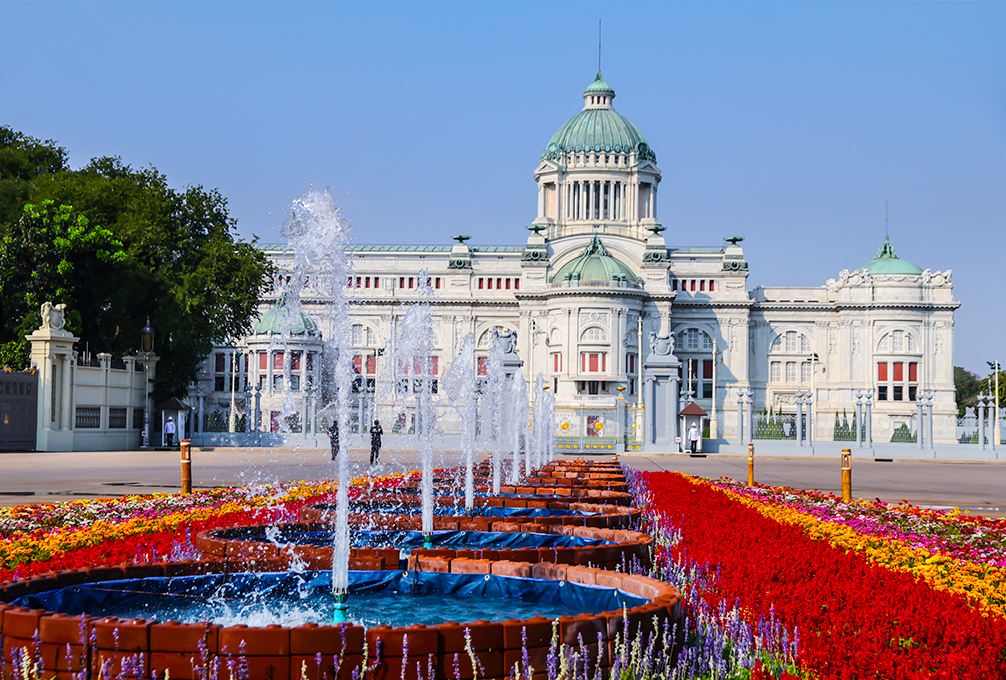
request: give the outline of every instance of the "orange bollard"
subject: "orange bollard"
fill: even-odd
[[[191,494],[192,490],[191,457],[191,449],[190,440],[186,439],[180,440],[181,464],[181,494]]]
[[[754,486],[754,444],[749,442],[748,449],[748,477],[747,486]]]
[[[843,449],[841,456],[842,472],[841,470],[842,488],[842,497],[844,501],[848,501],[852,500],[852,486],[851,453],[851,449]]]

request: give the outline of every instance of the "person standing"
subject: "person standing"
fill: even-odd
[[[176,427],[172,417],[168,417],[167,421],[164,426],[165,444],[168,447],[172,447],[175,433],[176,433]]]
[[[336,460],[340,450],[339,429],[337,420],[333,419],[327,433],[330,438],[331,452],[331,458],[334,462]]]
[[[689,431],[690,453],[697,453],[697,445],[700,436],[697,427],[696,423],[693,423]]]
[[[382,440],[383,430],[378,420],[375,420],[370,430],[371,438],[371,448],[370,463],[372,466],[375,462],[379,462],[380,451],[382,444]]]

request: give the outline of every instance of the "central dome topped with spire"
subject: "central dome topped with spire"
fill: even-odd
[[[560,283],[564,281],[589,282],[620,282],[637,283],[638,279],[628,266],[608,253],[598,236],[594,235],[592,239],[580,256],[566,263],[551,277],[551,282]]]
[[[856,271],[868,270],[871,274],[888,275],[898,274],[911,275],[917,275],[922,273],[922,269],[908,261],[900,259],[889,241],[889,237],[885,237],[885,241],[880,248],[875,259],[857,268]]]
[[[596,78],[583,93],[585,105],[583,110],[564,124],[553,136],[542,154],[542,159],[560,159],[565,153],[600,152],[622,154],[635,154],[637,162],[644,160],[656,161],[655,155],[638,129],[627,119],[612,108],[611,102],[616,95],[598,71]]]

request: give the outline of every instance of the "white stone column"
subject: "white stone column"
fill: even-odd
[[[63,367],[61,373],[61,381],[60,426],[61,430],[73,430],[72,395],[72,379],[73,357],[72,352],[62,356],[61,359]]]
[[[79,339],[67,331],[56,328],[39,328],[26,338],[31,342],[31,365],[38,369],[39,377],[37,391],[39,403],[36,425],[36,451],[69,451],[73,449],[73,435],[70,411],[72,401],[70,360],[72,356],[74,345]]]
[[[267,367],[266,395],[272,395],[273,384],[274,358],[275,352],[270,348],[266,350]]]
[[[542,183],[538,183],[538,207],[537,214],[539,218],[544,216],[544,193]]]

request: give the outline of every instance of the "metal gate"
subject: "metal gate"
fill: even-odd
[[[617,442],[623,429],[617,421],[618,409],[606,408],[582,407],[556,407],[557,429],[555,435],[556,451],[561,453],[584,454],[595,454],[614,453],[618,451]]]
[[[0,373],[0,451],[6,452],[15,451],[34,451],[36,444],[38,394],[38,373],[30,369],[24,372],[11,372],[6,369]]]

